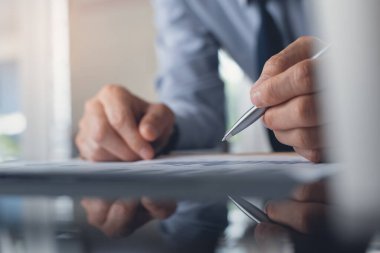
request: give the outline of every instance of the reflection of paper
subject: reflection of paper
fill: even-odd
[[[307,180],[322,176],[331,172],[325,165],[319,165],[313,164],[298,156],[292,155],[191,155],[155,159],[150,161],[94,163],[77,160],[63,162],[33,163],[12,163],[0,165],[0,173],[8,172],[15,173],[27,173],[72,174],[95,173],[132,175],[165,175],[169,176],[210,175],[231,175],[248,174],[262,172],[277,171],[288,172],[302,180]]]

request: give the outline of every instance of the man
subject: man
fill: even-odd
[[[269,138],[275,151],[288,151],[292,148],[301,155],[314,162],[320,162],[323,146],[320,137],[321,122],[318,117],[315,100],[316,90],[313,79],[313,69],[312,50],[322,42],[310,37],[300,37],[308,33],[305,16],[305,3],[301,0],[251,0],[187,0],[153,0],[155,11],[158,34],[157,47],[160,64],[160,73],[156,84],[162,103],[151,104],[133,95],[126,89],[116,85],[108,85],[87,103],[76,142],[83,158],[95,161],[115,160],[128,161],[153,158],[158,152],[179,149],[211,148],[219,144],[225,131],[224,88],[218,72],[218,50],[224,48],[252,80],[257,80],[251,91],[251,101],[259,107],[269,107],[263,118],[264,123],[268,129]],[[303,233],[313,233],[315,228],[313,224],[325,215],[327,209],[323,183],[300,188],[295,192],[292,200],[270,203],[267,207],[268,215],[274,220]],[[118,225],[119,230],[130,225],[129,220],[122,217],[134,211],[137,205],[129,202],[101,203],[95,209],[90,199],[83,203],[90,217],[98,216],[92,223],[111,235],[115,228],[101,226],[106,218],[125,221]],[[159,203],[152,203],[165,215],[151,215],[150,217],[164,218],[172,214],[173,208],[163,206]],[[124,211],[118,216],[114,209],[115,204]],[[214,220],[208,224],[224,223],[223,219]],[[299,37],[300,38],[281,51],[287,45]],[[142,199],[141,204],[149,210]]]

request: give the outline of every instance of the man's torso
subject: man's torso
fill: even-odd
[[[256,0],[213,0],[209,1],[199,0],[192,0],[187,3],[192,12],[209,31],[215,38],[219,44],[237,63],[249,77],[253,80],[258,76],[256,69],[256,60],[257,34],[261,23],[261,19]],[[304,0],[273,0],[268,2],[268,10],[272,15],[281,31],[286,46],[300,36],[310,34],[307,19],[305,16],[307,5]]]

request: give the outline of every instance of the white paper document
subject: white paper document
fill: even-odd
[[[139,192],[138,185],[149,185],[149,189],[156,186],[155,193],[168,191],[185,192],[189,193],[189,187],[199,187],[206,191],[210,189],[238,189],[240,183],[241,189],[245,189],[254,183],[258,186],[267,182],[290,184],[311,182],[335,173],[336,169],[332,166],[311,163],[299,156],[293,155],[218,155],[188,155],[164,157],[149,161],[95,163],[77,160],[58,162],[26,162],[6,163],[0,165],[0,176],[17,180],[19,175],[26,183],[28,179],[36,181],[54,182],[58,185],[69,181],[73,184],[79,181],[81,185],[96,185],[105,184],[113,186],[120,185],[124,188],[134,186],[134,191]],[[167,185],[173,185],[174,189],[168,189]],[[146,191],[142,187],[140,191]]]

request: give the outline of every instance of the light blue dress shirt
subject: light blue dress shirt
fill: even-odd
[[[182,149],[208,148],[213,147],[220,142],[225,130],[225,103],[224,86],[219,76],[219,64],[218,53],[221,48],[230,55],[252,80],[256,80],[259,74],[256,70],[256,38],[260,25],[261,20],[256,1],[242,0],[152,0],[155,11],[155,21],[158,35],[156,43],[159,61],[159,73],[156,84],[161,101],[165,103],[175,112],[177,124],[179,129],[179,142],[177,148]],[[181,202],[176,213],[169,219],[161,223],[163,233],[168,239],[181,245],[193,244],[197,241],[208,249],[212,248],[227,224],[226,207],[224,203],[212,203],[206,204],[187,202]],[[288,44],[300,36],[308,34],[308,24],[305,16],[306,0],[273,0],[268,2],[268,8],[282,31],[285,43]]]
[[[218,55],[219,49],[225,50],[236,62],[251,80],[256,80],[258,76],[256,64],[256,38],[260,25],[261,20],[256,0],[152,0],[155,11],[155,22],[158,35],[156,43],[159,62],[159,72],[156,85],[161,101],[165,103],[175,112],[179,133],[178,149],[212,148],[219,143],[225,131],[225,103],[224,86],[219,76],[218,67]],[[306,14],[307,0],[273,0],[268,2],[268,8],[283,34],[284,42],[288,44],[302,35],[308,34],[308,21]]]

